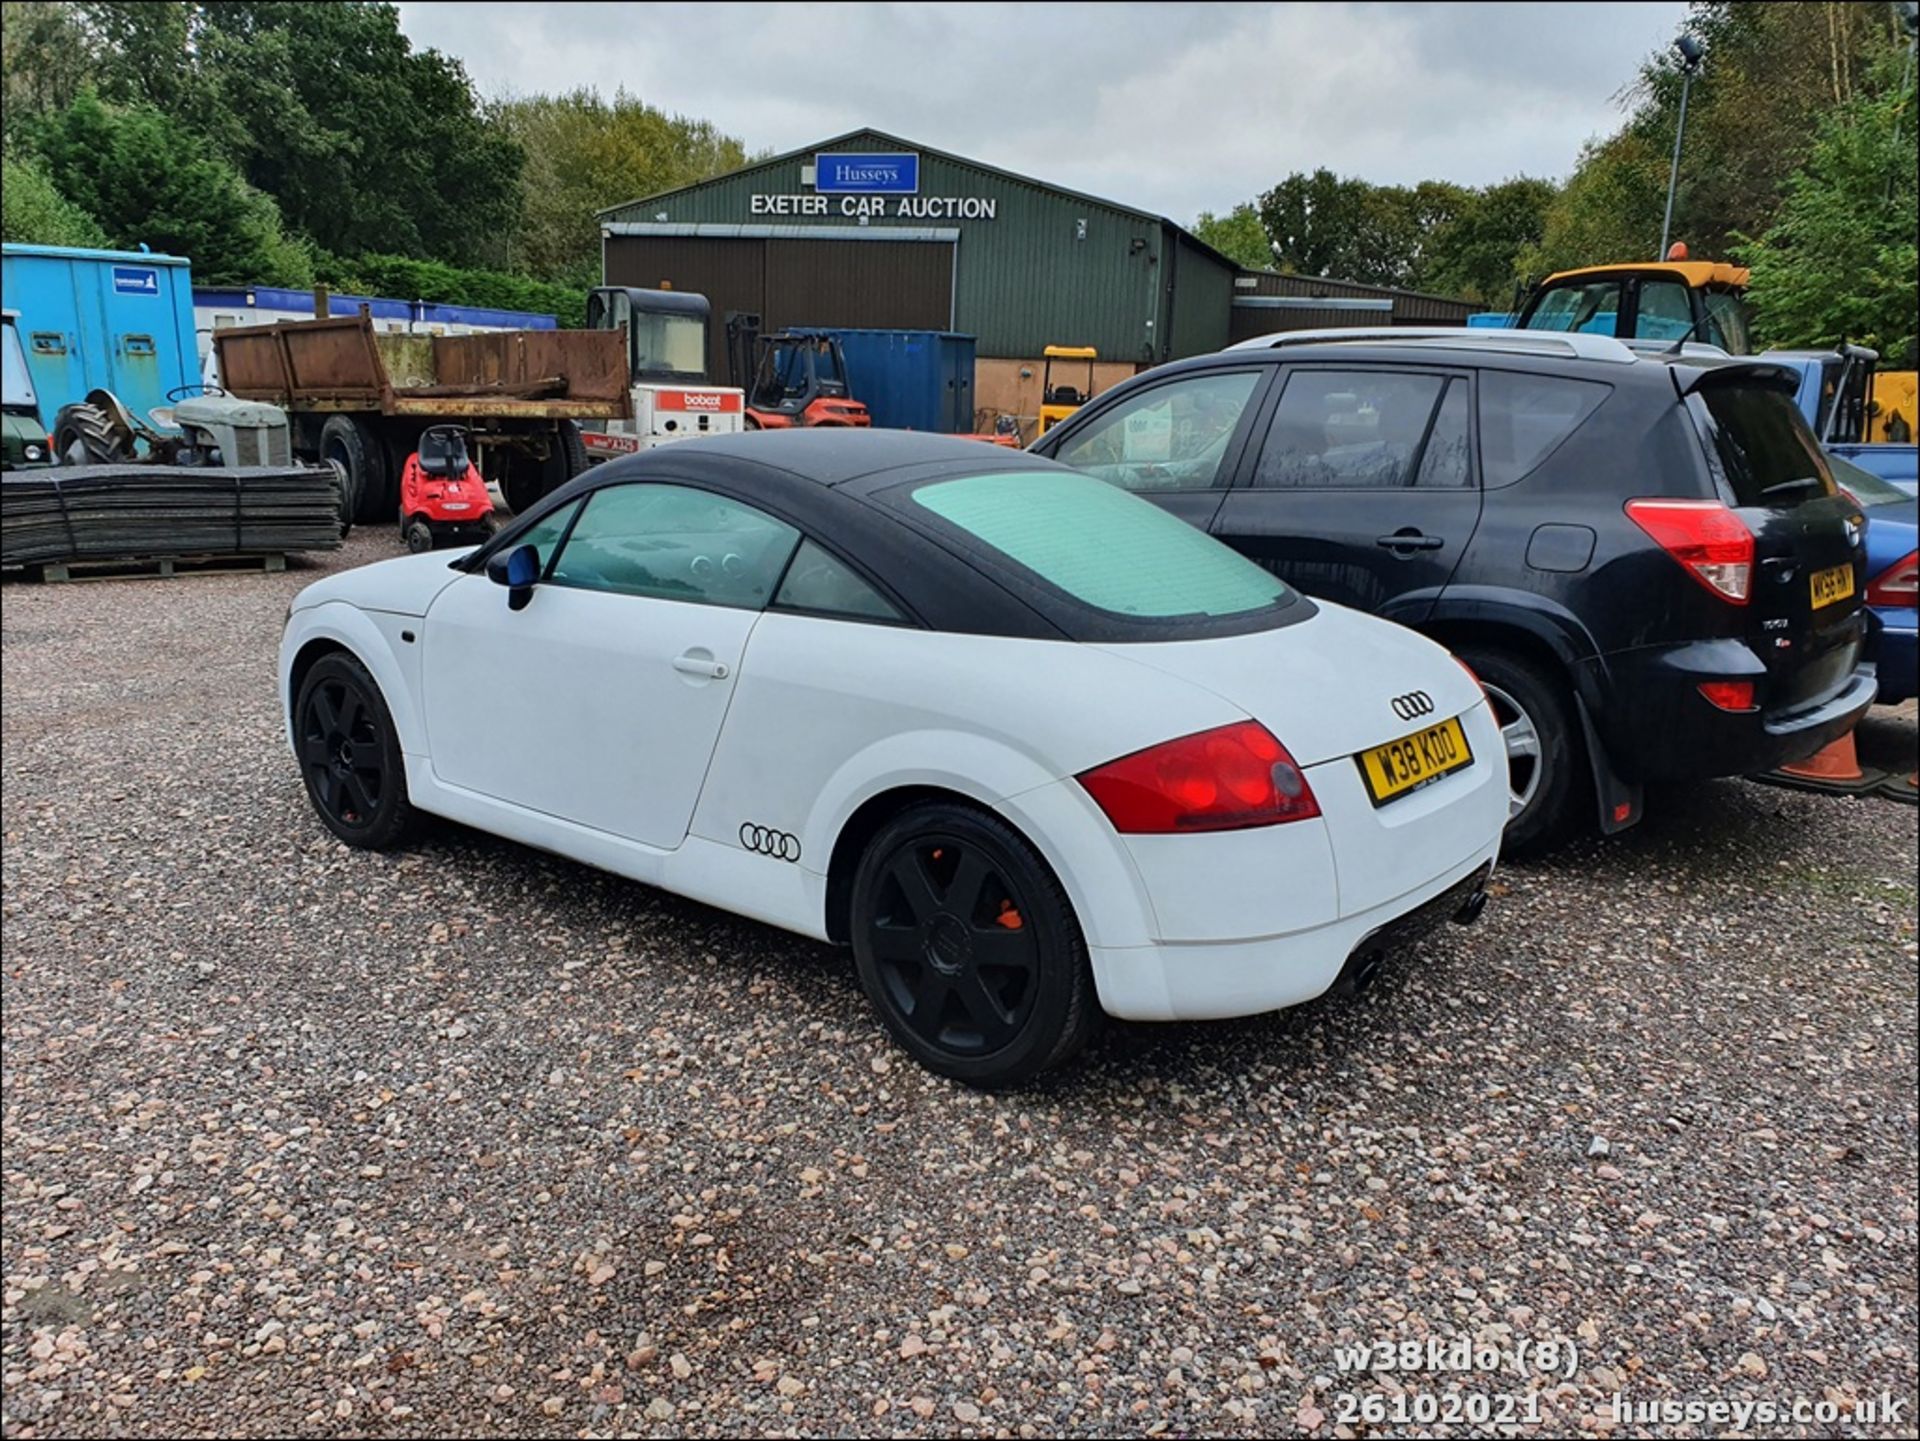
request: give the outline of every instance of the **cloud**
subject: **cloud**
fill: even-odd
[[[413,42],[460,58],[484,94],[623,88],[664,109],[708,120],[754,149],[788,151],[867,124],[928,145],[1189,221],[1202,209],[1222,210],[1260,193],[1292,170],[1323,167],[1384,183],[1442,179],[1477,185],[1519,174],[1565,176],[1584,141],[1619,124],[1617,97],[1647,53],[1669,42],[1686,14],[1683,3],[1508,4],[729,5],[559,4],[538,5],[401,4],[402,26]]]

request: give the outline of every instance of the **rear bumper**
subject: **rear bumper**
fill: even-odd
[[[1913,608],[1875,608],[1869,611],[1874,625],[1870,652],[1876,659],[1879,684],[1878,704],[1896,704],[1920,694],[1920,611]]]
[[[1091,947],[1090,952],[1101,1004],[1110,1015],[1134,1021],[1199,1020],[1255,1015],[1301,1004],[1328,992],[1351,966],[1371,963],[1379,952],[1391,952],[1453,916],[1477,916],[1498,849],[1498,841],[1393,902],[1300,933],[1245,940],[1154,944],[1136,947]]]
[[[1877,686],[1874,664],[1864,660],[1839,673],[1822,695],[1788,709],[1765,704],[1766,668],[1743,641],[1722,640],[1631,652],[1607,658],[1613,700],[1601,728],[1612,761],[1623,777],[1632,781],[1690,780],[1756,774],[1802,760],[1851,729],[1873,702]],[[1702,682],[1753,678],[1762,708],[1748,712],[1727,712],[1713,705],[1697,689]]]

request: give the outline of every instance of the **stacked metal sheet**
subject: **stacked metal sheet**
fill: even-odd
[[[331,467],[265,467],[227,468],[118,464],[7,471],[0,478],[0,565],[11,567],[89,560],[327,550],[339,547],[341,504],[337,474]]]

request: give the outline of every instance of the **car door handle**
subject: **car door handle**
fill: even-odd
[[[711,679],[725,679],[730,672],[726,664],[708,657],[689,652],[678,657],[672,662],[674,668],[684,674]]]
[[[1407,531],[1378,537],[1375,543],[1380,547],[1398,551],[1432,550],[1440,548],[1446,543],[1442,537],[1425,535],[1417,531]]]

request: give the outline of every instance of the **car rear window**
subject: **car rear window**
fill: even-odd
[[[1152,504],[1093,477],[1065,472],[998,472],[925,483],[912,490],[910,502],[1048,586],[1093,609],[1136,620],[1238,616],[1290,603],[1294,596],[1280,580],[1217,541]]]
[[[1789,395],[1776,389],[1725,382],[1704,384],[1696,390],[1693,411],[1705,433],[1718,476],[1732,504],[1743,507],[1767,507],[1798,503],[1814,495],[1834,493],[1832,473],[1810,427]]]
[[[1489,488],[1511,484],[1528,474],[1577,429],[1608,395],[1612,387],[1601,383],[1494,370],[1483,371],[1478,379],[1483,482]]]

